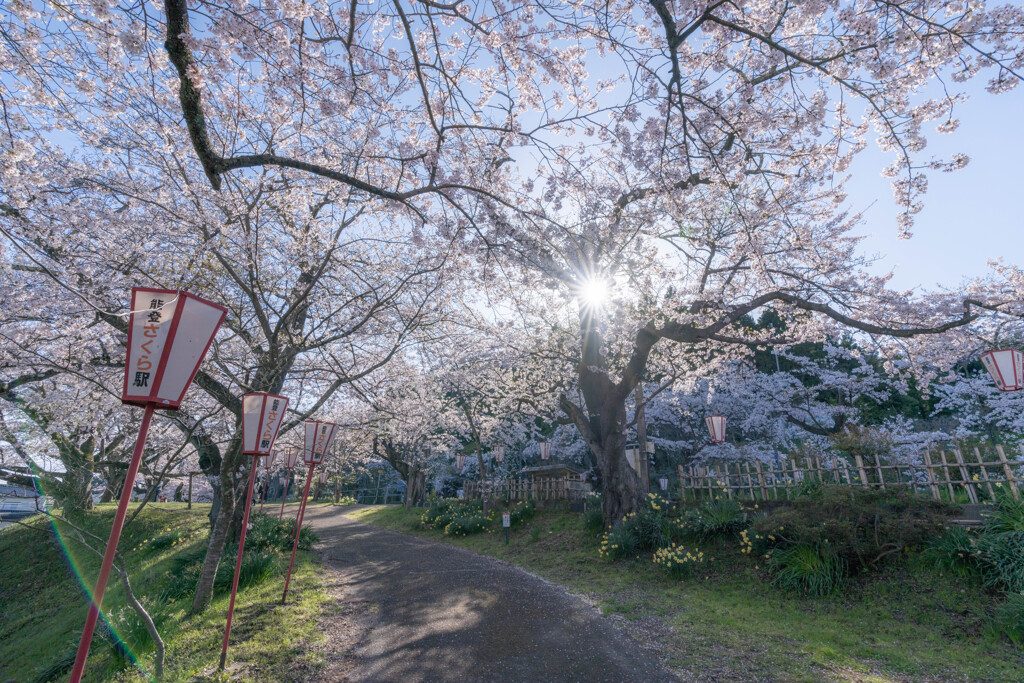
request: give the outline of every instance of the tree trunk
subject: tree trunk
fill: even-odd
[[[195,612],[202,611],[209,603],[212,597],[213,586],[220,560],[225,546],[232,517],[230,513],[233,509],[233,487],[228,486],[221,489],[221,512],[226,512],[230,514],[220,514],[216,517],[210,537],[201,573],[196,589],[191,610]]]

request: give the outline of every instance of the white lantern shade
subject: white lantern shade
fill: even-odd
[[[631,447],[627,447],[624,452],[627,463],[636,471],[638,471],[639,452],[639,448],[635,446]]]
[[[242,398],[243,453],[270,457],[271,451],[283,419],[289,401],[286,397],[261,392],[245,394]],[[269,462],[264,459],[264,466],[269,468]]]
[[[712,415],[705,418],[706,423],[712,442],[717,443],[723,443],[725,440],[725,431],[726,419],[724,415]]]
[[[301,451],[297,448],[288,448],[285,453],[285,468],[291,470],[297,464]]]
[[[319,483],[322,484],[326,484],[328,480],[328,474],[326,470],[322,470],[320,473],[319,478]]]
[[[504,461],[505,453],[505,447],[497,447],[492,450],[493,457],[496,462],[500,463]]]
[[[456,461],[457,469],[461,471],[464,468],[466,460],[466,455],[456,455]]]
[[[646,452],[649,454],[654,454],[655,452],[655,448],[654,443],[650,441],[646,441]]]
[[[551,442],[541,442],[538,444],[540,452],[540,456],[542,460],[547,460],[550,458],[551,446]]]
[[[1015,391],[1024,388],[1024,353],[1014,349],[1003,349],[987,352],[981,356],[982,362],[997,387],[1001,391]]]
[[[268,468],[272,467],[277,458],[279,451],[276,449],[272,450],[266,463],[266,467]]]
[[[660,478],[659,481],[660,488],[662,491],[666,491],[668,487],[668,479],[666,478]]]
[[[320,464],[333,442],[339,425],[333,423],[309,420],[304,423],[305,428],[304,451],[303,457],[306,464]]]
[[[122,395],[122,403],[144,406],[150,404],[159,409],[177,409],[201,364],[228,309],[183,291],[136,287],[132,289],[125,372]]]

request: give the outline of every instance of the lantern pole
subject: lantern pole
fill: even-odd
[[[289,567],[286,576],[286,580],[284,590],[282,597],[282,604],[285,604],[296,553],[306,504],[306,500],[312,480],[313,471],[315,466],[315,461],[311,460],[305,484],[302,500],[298,511],[297,516],[293,546]],[[315,458],[315,454],[311,453],[311,458]]]
[[[279,520],[283,519],[283,513],[287,496],[288,487],[292,473],[292,468],[286,468],[287,475],[286,475],[282,499],[281,507],[279,515]]]
[[[254,457],[250,472],[245,507],[233,580],[232,589],[223,642],[219,670],[223,671],[226,661],[230,633],[242,559],[246,537],[251,505],[253,498],[252,494],[257,466],[258,457]]]
[[[265,467],[265,473],[264,484],[262,488],[261,502],[260,507],[260,513],[264,512],[263,511],[264,505],[266,498],[266,493],[269,486],[269,454],[268,454]]]
[[[89,611],[77,652],[69,683],[79,683],[82,677],[110,572],[119,541],[132,491],[141,460],[149,427],[154,413],[155,404],[147,403],[119,501],[90,605]]]

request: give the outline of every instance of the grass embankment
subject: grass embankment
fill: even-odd
[[[1024,659],[1021,652],[987,628],[989,614],[1000,599],[985,592],[977,579],[956,577],[936,571],[912,554],[875,573],[855,578],[838,593],[823,597],[807,597],[771,587],[756,561],[743,554],[738,540],[720,539],[701,546],[705,558],[686,579],[672,580],[647,557],[612,562],[599,558],[600,537],[584,531],[580,514],[540,511],[532,521],[511,532],[511,543],[506,546],[501,528],[475,535],[454,537],[421,527],[419,521],[422,511],[392,506],[359,510],[351,516],[385,528],[420,535],[513,563],[595,601],[604,613],[624,616],[660,643],[670,666],[685,680],[745,681],[1024,681]]]
[[[94,585],[100,559],[77,542],[74,530],[60,523],[58,539],[48,518],[38,516],[25,521],[31,528],[19,525],[0,530],[0,680],[14,679],[22,683],[66,680],[87,613],[87,599],[75,572],[76,568],[90,588]],[[219,587],[210,606],[200,614],[188,614],[197,563],[201,562],[208,538],[207,505],[187,510],[184,504],[150,504],[124,532],[118,549],[128,562],[132,589],[154,617],[166,645],[164,681],[222,680],[212,674],[219,660],[235,556],[225,553],[218,576]],[[247,578],[252,582],[238,591],[228,660],[231,679],[250,681],[302,681],[323,664],[312,645],[318,642],[317,619],[326,596],[311,552],[299,552],[290,588],[288,606],[279,605],[287,557],[273,552],[263,562],[255,561],[256,575]],[[108,681],[131,682],[148,680],[153,670],[153,649],[144,629],[126,605],[120,581],[112,573],[103,607],[130,652],[118,647],[102,624],[93,640],[84,680],[95,683]],[[115,507],[102,505],[77,524],[105,540],[108,535]]]

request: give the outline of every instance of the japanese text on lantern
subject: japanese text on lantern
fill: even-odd
[[[261,437],[260,448],[262,450],[269,449],[274,436],[276,432],[275,426],[278,422],[280,403],[279,399],[274,399],[271,404],[270,409],[266,417]]]
[[[136,368],[133,386],[138,387],[148,387],[151,374],[152,365],[151,356],[153,352],[151,347],[158,336],[162,313],[160,309],[164,306],[164,300],[154,297],[150,302],[149,308],[143,328],[143,335],[145,339],[141,345],[141,354],[136,360]]]
[[[320,426],[320,429],[315,441],[313,451],[315,455],[321,455],[325,454],[327,445],[328,436],[328,425],[325,424]]]

